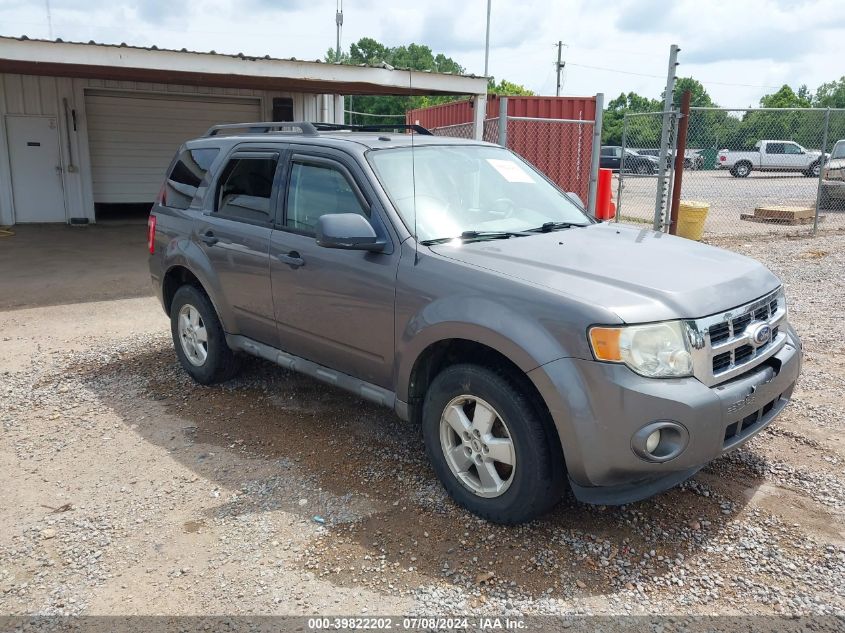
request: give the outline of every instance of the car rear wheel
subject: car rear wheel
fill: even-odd
[[[639,175],[647,175],[652,173],[652,168],[648,164],[644,163],[639,163],[635,168],[635,172]]]
[[[746,162],[741,162],[734,166],[730,173],[736,177],[742,178],[746,177],[750,174],[751,170],[751,166]]]
[[[434,379],[426,395],[423,410],[423,434],[427,452],[436,473],[446,489],[457,503],[472,512],[493,522],[509,524],[528,521],[546,512],[560,500],[563,486],[560,452],[551,445],[544,421],[527,395],[508,374],[469,364],[460,364],[447,368]]]
[[[171,304],[171,329],[175,350],[181,365],[193,379],[202,384],[211,384],[227,380],[234,376],[238,368],[237,358],[227,344],[221,324],[212,304],[206,295],[194,286],[186,285],[178,289]]]

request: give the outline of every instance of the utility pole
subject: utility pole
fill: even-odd
[[[561,72],[565,66],[565,62],[562,61],[562,52],[563,44],[560,40],[557,45],[558,50],[556,66],[557,78],[556,96],[559,97],[561,90]]]
[[[47,20],[49,40],[53,40],[53,30],[51,10],[50,4],[50,0],[45,0],[46,10],[46,16]]]
[[[490,33],[491,11],[491,4],[492,0],[487,0],[486,29],[485,48],[484,71],[485,78],[488,78],[489,62],[489,53]]]
[[[662,117],[661,142],[659,150],[658,176],[653,227],[654,231],[662,231],[669,224],[666,217],[668,190],[667,166],[670,140],[671,124],[674,117],[673,109],[674,105],[673,99],[676,76],[677,59],[680,49],[677,45],[673,44],[670,49],[666,88],[664,94],[664,101]]]
[[[341,35],[343,20],[342,0],[338,0],[336,15],[336,22],[337,38],[335,59],[336,63],[341,63]]]

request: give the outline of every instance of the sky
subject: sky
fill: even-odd
[[[669,48],[672,43],[680,46],[678,74],[699,78],[715,101],[726,108],[757,105],[760,97],[787,83],[795,88],[804,83],[813,91],[819,84],[844,76],[845,0],[615,0],[492,0],[489,73],[524,85],[540,95],[554,95],[557,41],[565,42],[562,95],[585,96],[603,92],[608,100],[630,90],[657,99],[665,86]],[[48,5],[54,38],[159,47],[304,59],[322,59],[329,47],[335,46],[335,0],[17,0],[0,0],[0,35],[48,38]],[[422,0],[345,0],[342,49],[365,35],[392,46],[417,42],[455,59],[471,73],[483,75],[486,0]]]

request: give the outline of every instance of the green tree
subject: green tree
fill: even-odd
[[[673,96],[673,100],[676,107],[680,108],[681,99],[684,92],[688,89],[691,93],[691,107],[716,107],[715,103],[709,95],[701,82],[691,77],[681,77],[676,80],[675,90]]]
[[[328,49],[324,60],[330,63],[378,65],[385,64],[395,68],[443,73],[464,74],[466,69],[453,59],[441,53],[434,53],[429,46],[414,43],[390,48],[372,38],[365,37],[350,45],[348,52],[342,52],[339,56],[333,48]],[[459,96],[395,96],[365,95],[347,97],[347,109],[361,113],[382,115],[378,118],[357,114],[350,114],[347,118],[348,123],[397,123],[404,122],[405,112],[411,109],[435,105],[463,98]],[[522,86],[503,79],[497,84],[491,81],[488,91],[503,95],[530,95],[534,93]]]
[[[660,112],[662,108],[661,102],[655,99],[648,98],[633,92],[623,93],[609,102],[603,115],[602,136],[602,143],[610,145],[620,145],[622,141],[624,118],[626,114],[635,113]],[[629,120],[629,131],[637,131],[632,137],[652,136],[648,130],[653,126],[652,120],[658,117],[637,117]]]
[[[760,106],[767,108],[809,108],[812,104],[809,98],[808,99],[806,86],[802,86],[797,93],[788,85],[783,85],[777,92],[765,95],[760,99]]]
[[[488,79],[488,93],[495,94],[502,96],[533,96],[534,92],[520,84],[513,83],[504,79],[500,80],[497,85],[493,76]]]
[[[813,105],[817,107],[845,108],[845,75],[838,80],[825,83],[819,86],[813,99]]]

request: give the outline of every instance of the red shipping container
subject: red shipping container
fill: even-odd
[[[508,123],[508,147],[533,164],[563,189],[577,193],[583,200],[587,200],[592,149],[593,125],[587,124],[528,121],[511,118]],[[508,116],[593,121],[595,116],[596,106],[594,97],[565,97],[513,96],[508,98]],[[430,129],[473,122],[474,103],[468,99],[409,111],[406,115],[406,122],[412,124],[417,123]],[[487,102],[487,119],[498,119],[500,104],[496,95],[491,95]]]

